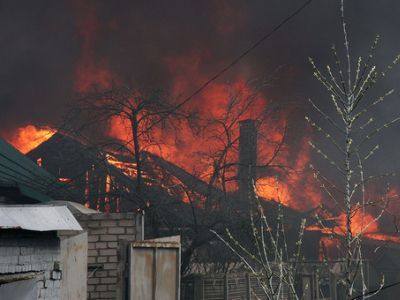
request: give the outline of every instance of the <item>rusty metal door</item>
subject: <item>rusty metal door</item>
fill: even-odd
[[[130,261],[129,284],[129,300],[179,300],[180,296],[180,250],[181,248],[179,235],[174,237],[170,237],[151,240],[132,242],[130,246],[129,263]]]

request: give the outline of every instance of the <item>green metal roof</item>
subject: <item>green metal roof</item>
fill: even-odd
[[[52,200],[48,195],[49,186],[59,185],[58,180],[49,173],[40,167],[30,159],[20,152],[15,148],[2,139],[0,139],[0,188],[9,189],[14,188],[19,191],[20,196],[29,198],[41,202],[46,202]]]

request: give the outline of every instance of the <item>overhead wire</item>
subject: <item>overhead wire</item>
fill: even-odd
[[[48,193],[49,184],[57,183],[62,184],[55,178],[45,178],[43,174],[36,173],[31,169],[26,167],[3,153],[0,153],[0,157],[4,158],[11,163],[17,166],[21,169],[26,171],[33,176],[29,176],[21,171],[6,165],[0,162],[0,166],[4,170],[0,169],[0,175],[3,175],[2,179],[6,181],[10,181],[14,183],[22,183],[26,186],[36,189],[38,189],[44,192]],[[74,197],[69,190],[66,191],[70,197]],[[13,173],[7,173],[4,169],[11,171]],[[39,176],[43,181],[40,181],[36,178]],[[6,178],[3,176],[7,176]]]
[[[35,172],[31,169],[26,167],[13,159],[2,153],[0,153],[0,156],[4,158],[13,164],[17,165],[20,168],[26,171],[32,175],[35,177],[33,178],[39,177],[46,182],[46,181],[50,183],[54,181],[49,178],[50,177],[46,178],[45,179],[44,174],[40,174],[36,172]]]
[[[362,299],[363,299],[367,296],[370,296],[376,293],[378,293],[383,290],[394,287],[398,285],[400,285],[400,281],[388,285],[384,285],[383,287],[375,289],[376,290],[369,291],[360,295],[357,296],[353,298],[351,298],[351,300]]]
[[[3,179],[4,182],[9,183],[15,183],[16,185],[21,184],[32,188],[41,191],[46,188],[43,186],[39,186],[36,184],[32,183],[32,181],[25,179],[23,179],[12,174],[8,173],[3,170],[1,171],[0,172],[0,178]]]
[[[3,164],[3,163],[0,162],[0,167],[5,168],[3,169],[0,169],[0,173],[4,174],[13,178],[18,182],[18,180],[24,181],[26,182],[28,181],[38,186],[43,188],[47,188],[47,186],[42,183],[37,181],[30,176],[27,175],[23,173],[17,171],[11,167]],[[4,169],[11,171],[13,173],[7,173]],[[21,176],[22,177],[17,177],[17,175]],[[25,178],[27,179],[23,179],[23,177]]]
[[[31,177],[28,177],[28,179],[24,179],[13,174],[8,173],[3,170],[0,169],[0,181],[2,181],[5,183],[15,183],[16,185],[17,186],[22,184],[22,185],[33,189],[39,191],[44,194],[50,196],[48,193],[47,185],[44,185],[34,181]],[[70,189],[66,189],[65,191],[71,199],[75,199],[75,195],[71,193]]]

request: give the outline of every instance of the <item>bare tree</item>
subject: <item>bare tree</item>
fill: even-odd
[[[343,278],[342,283],[345,289],[346,299],[351,299],[356,295],[361,294],[366,295],[368,287],[365,280],[363,262],[363,237],[368,228],[382,217],[386,202],[372,203],[366,200],[366,184],[375,177],[366,174],[364,165],[376,152],[379,148],[378,144],[371,144],[374,138],[384,130],[400,121],[399,116],[380,126],[374,115],[377,106],[385,101],[387,97],[393,94],[393,90],[389,90],[375,100],[371,100],[369,95],[372,89],[380,79],[384,78],[394,65],[398,63],[400,56],[396,57],[386,69],[380,71],[373,63],[374,54],[379,38],[376,38],[366,59],[359,57],[357,62],[353,65],[344,12],[344,0],[341,0],[340,4],[345,56],[344,62],[341,61],[335,47],[331,47],[336,62],[334,67],[327,65],[325,72],[316,66],[314,60],[310,58],[316,79],[323,85],[330,95],[330,111],[310,99],[311,105],[327,124],[323,125],[313,121],[308,115],[306,119],[334,150],[332,154],[328,154],[331,148],[327,146],[323,149],[314,142],[310,142],[312,149],[332,167],[337,174],[333,178],[311,165],[316,177],[325,193],[337,210],[337,219],[342,213],[345,218],[344,238],[340,240],[340,254],[343,259]],[[362,215],[362,225],[360,230],[355,231],[355,215]],[[356,279],[361,277],[362,290],[356,288]],[[373,214],[372,220],[365,218],[367,211]],[[372,205],[380,207],[380,209],[371,210]],[[340,178],[340,183],[336,182],[335,178]],[[373,295],[363,296],[364,299]],[[325,228],[323,222],[319,222]],[[335,113],[330,113],[332,109]]]
[[[82,137],[85,130],[92,131],[97,131],[101,127],[105,132],[110,126],[111,122],[117,120],[121,126],[125,140],[113,139],[102,140],[98,145],[99,149],[105,149],[119,153],[126,153],[131,156],[134,167],[136,185],[135,188],[135,196],[141,204],[142,208],[149,204],[145,198],[143,192],[143,163],[142,154],[149,146],[160,146],[161,142],[154,137],[155,130],[169,125],[172,130],[172,119],[178,116],[178,112],[166,94],[156,89],[135,88],[128,86],[120,86],[104,90],[93,89],[92,91],[81,96],[77,102],[72,108],[69,114],[68,121],[69,125],[68,128],[70,133]],[[104,131],[99,134],[104,138]]]
[[[279,182],[276,178],[276,191],[279,210],[277,212],[276,221],[269,221],[265,215],[263,205],[255,193],[249,193],[249,199],[253,204],[253,209],[250,210],[250,219],[252,243],[248,244],[244,242],[243,237],[236,237],[227,227],[225,235],[212,231],[240,260],[248,271],[256,278],[258,283],[267,299],[300,299],[298,288],[298,277],[302,261],[301,253],[305,223],[305,219],[301,220],[299,226],[297,239],[293,245],[288,245],[287,234],[288,219],[285,218],[283,211],[279,194]],[[254,296],[257,296],[255,291],[251,291]],[[309,290],[312,287],[304,287]],[[254,184],[252,189],[255,190]]]

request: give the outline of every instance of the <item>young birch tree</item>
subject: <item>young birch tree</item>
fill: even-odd
[[[249,201],[253,204],[250,213],[250,228],[251,232],[249,236],[252,242],[249,244],[232,234],[230,230],[226,229],[225,235],[212,231],[240,260],[246,269],[256,278],[257,282],[263,293],[262,299],[276,300],[293,299],[297,300],[302,299],[302,295],[299,295],[298,286],[298,277],[301,267],[302,259],[301,255],[304,231],[306,220],[304,219],[300,220],[297,239],[294,245],[289,244],[287,228],[288,224],[281,201],[280,196],[279,182],[276,178],[276,192],[278,204],[277,214],[273,221],[269,221],[264,211],[263,204],[257,196],[255,184],[250,182],[251,187],[249,194]],[[250,294],[257,299],[260,296],[256,291],[252,289]],[[312,287],[304,287],[307,289]]]
[[[334,179],[330,179],[314,166],[310,165],[321,187],[336,206],[339,213],[345,215],[345,223],[344,236],[341,240],[340,248],[343,261],[343,285],[345,289],[346,299],[351,299],[360,294],[364,295],[368,293],[363,267],[362,247],[364,234],[372,224],[377,222],[383,214],[385,203],[381,204],[381,208],[374,212],[373,221],[364,219],[366,210],[372,204],[365,199],[366,183],[377,176],[367,176],[364,166],[367,160],[377,152],[380,146],[372,141],[385,129],[399,122],[400,117],[395,118],[381,125],[375,118],[377,106],[387,99],[395,90],[387,91],[377,98],[371,100],[370,92],[379,80],[384,78],[391,69],[398,63],[400,56],[396,57],[385,69],[381,70],[373,63],[375,50],[379,40],[379,35],[374,41],[369,54],[366,58],[359,57],[356,62],[352,61],[349,39],[345,18],[344,0],[340,0],[341,20],[344,42],[345,62],[341,61],[335,46],[331,47],[336,62],[334,67],[327,65],[325,71],[315,65],[314,60],[310,58],[315,77],[325,88],[330,95],[329,102],[335,113],[329,113],[325,106],[309,100],[315,110],[329,126],[327,129],[307,116],[306,120],[324,137],[328,144],[333,146],[335,154],[328,154],[329,146],[323,149],[314,142],[309,142],[312,149],[335,169],[341,179],[341,185],[334,184]],[[360,230],[354,231],[354,215],[362,213],[362,225]],[[356,277],[361,278],[362,289],[356,289]],[[362,296],[363,300],[368,296]]]

